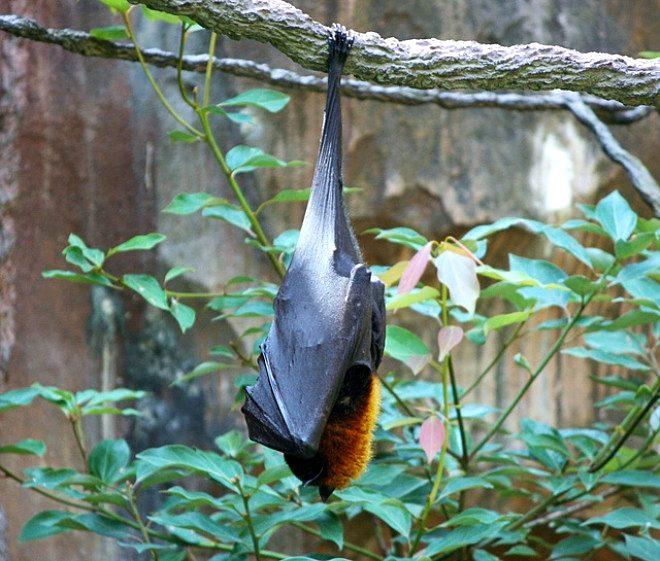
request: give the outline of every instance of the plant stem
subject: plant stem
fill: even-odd
[[[616,454],[657,401],[660,396],[660,379],[656,379],[652,390],[654,394],[644,406],[638,405],[631,410],[622,423],[615,428],[609,441],[601,450],[594,459],[589,467],[591,473],[598,471],[606,465]],[[618,434],[622,435],[617,439]]]
[[[129,485],[128,492],[128,501],[130,509],[130,512],[138,526],[143,537],[144,543],[151,544],[151,541],[147,527],[144,524],[136,503],[132,487]],[[154,561],[158,561],[159,555],[154,549],[150,550],[151,557]]]
[[[185,47],[187,38],[187,25],[182,22],[177,67],[177,82],[182,100],[193,109],[196,109],[196,102],[190,99],[186,91],[184,82],[183,81],[183,59],[185,51]]]
[[[261,556],[259,546],[259,539],[254,529],[251,515],[249,507],[249,497],[245,493],[241,484],[240,481],[236,481],[237,487],[241,496],[245,512],[244,518],[252,541],[254,554],[257,561],[261,561]]]
[[[498,362],[513,342],[517,339],[522,328],[526,322],[526,320],[519,323],[509,339],[501,346],[496,355],[469,387],[463,392],[463,399],[480,384],[483,379]]]
[[[381,560],[381,557],[377,554],[367,549],[352,543],[348,542],[344,542],[342,550],[349,550],[375,560]],[[319,538],[322,538],[321,532],[320,532],[301,523],[295,522],[291,525],[309,534]]]
[[[31,490],[45,497],[65,505],[87,511],[95,511],[96,509],[83,503],[77,503],[36,487],[30,487]],[[13,480],[22,486],[26,481],[8,468],[0,464],[0,472],[6,477]]]
[[[86,472],[88,468],[88,459],[86,451],[84,435],[81,418],[78,416],[69,419],[74,435],[76,443],[81,455],[84,465],[83,470]]]
[[[198,113],[205,135],[206,140],[217,162],[226,176],[233,191],[237,198],[242,209],[245,213],[260,244],[268,248],[272,247],[261,226],[231,171],[228,166],[214,136],[209,123],[208,118],[204,111],[200,109]],[[270,261],[278,275],[283,278],[286,272],[282,263],[272,253],[268,252],[267,254]]]
[[[397,403],[406,414],[407,416],[412,417],[416,416],[414,412],[402,399],[394,389],[390,383],[386,380],[385,376],[379,376],[380,382],[388,393],[394,398]]]
[[[209,48],[207,64],[205,74],[202,102],[202,107],[207,107],[210,99],[210,94],[211,80],[213,69],[213,64],[215,57],[215,53],[217,38],[217,34],[213,31],[210,36]]]
[[[461,464],[464,470],[467,472],[469,461],[469,457],[467,447],[467,443],[466,432],[462,415],[461,410],[460,398],[459,398],[455,373],[454,371],[452,357],[448,354],[448,365],[452,392],[453,400],[457,418],[462,451],[461,455],[462,459]]]
[[[595,290],[582,303],[573,317],[564,328],[552,347],[545,356],[540,364],[525,383],[511,403],[506,409],[484,437],[474,448],[470,454],[469,459],[472,460],[476,455],[497,432],[504,423],[509,417],[520,401],[527,392],[531,386],[541,374],[552,358],[561,347],[567,334],[577,322],[596,292]]]
[[[194,135],[201,139],[204,137],[203,133],[191,125],[177,113],[168,101],[155,81],[145,61],[130,21],[129,11],[121,13],[123,18],[127,34],[133,43],[138,60],[148,80],[154,91],[163,105],[176,121]]]
[[[439,491],[443,473],[448,446],[450,425],[449,420],[449,387],[450,383],[449,366],[449,355],[446,355],[443,361],[441,370],[442,374],[443,402],[443,412],[446,431],[436,472],[433,485],[419,520],[417,532],[410,549],[409,556],[414,555],[426,530],[426,522],[432,506],[436,499]],[[446,286],[443,283],[442,287],[441,298],[443,322],[446,326],[448,321],[447,302],[448,294]]]

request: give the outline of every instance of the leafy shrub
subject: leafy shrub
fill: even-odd
[[[155,560],[171,561],[211,556],[213,560],[288,558],[268,546],[274,534],[295,528],[352,557],[379,559],[443,559],[455,556],[479,561],[536,555],[566,560],[590,555],[605,547],[621,557],[655,561],[660,557],[652,532],[660,527],[655,493],[660,485],[653,443],[660,427],[657,346],[660,314],[658,220],[639,218],[616,190],[594,206],[579,205],[584,217],[555,226],[528,219],[508,218],[474,228],[459,239],[429,240],[411,228],[372,229],[377,239],[409,248],[415,255],[408,261],[372,268],[386,285],[386,307],[438,325],[435,348],[390,318],[385,353],[398,368],[381,377],[385,389],[374,458],[365,475],[324,504],[292,475],[279,453],[254,445],[236,431],[216,438],[217,451],[199,450],[176,444],[133,452],[124,440],[105,440],[87,451],[81,418],[91,415],[137,415],[125,402],[144,398],[144,392],[125,389],[74,392],[37,385],[0,394],[0,413],[44,399],[68,419],[86,467],[83,472],[67,467],[30,467],[19,475],[6,466],[7,455],[44,456],[46,443],[31,439],[0,445],[0,473],[60,504],[60,508],[39,513],[24,526],[21,541],[35,540],[74,530],[96,533]],[[239,205],[206,193],[181,193],[163,211],[219,219],[247,233],[246,242],[265,254],[281,277],[295,245],[297,230],[287,230],[270,243],[258,218],[270,205],[306,201],[310,190],[285,190],[252,211],[240,187],[238,175],[299,164],[284,162],[254,147],[237,146],[223,154],[209,124],[212,117],[248,123],[251,117],[235,108],[277,112],[286,106],[289,97],[269,89],[254,89],[214,105],[209,103],[209,69],[201,100],[182,86],[182,95],[199,119],[199,129],[166,106],[183,127],[168,134],[173,142],[206,142],[235,194]],[[589,427],[558,428],[524,418],[514,434],[505,429],[508,418],[557,352],[597,362],[627,373],[593,377],[611,391],[596,407],[613,413]],[[122,252],[151,250],[166,238],[154,232],[135,237],[106,251],[91,247],[73,233],[62,253],[71,269],[46,271],[43,277],[136,292],[150,304],[172,315],[183,332],[195,325],[195,311],[183,302],[195,295],[168,288],[189,267],[173,267],[162,280],[142,273],[113,275],[111,257]],[[214,346],[212,358],[175,382],[179,384],[238,365],[252,371],[236,380],[237,402],[256,377],[258,346],[268,330],[277,284],[239,275],[228,282],[220,294],[207,295],[207,306],[224,318],[252,317],[257,325],[238,336],[231,347]],[[505,351],[521,339],[542,331],[553,334],[553,344],[535,365],[519,354],[502,368],[524,370],[528,376],[509,406],[502,411],[471,400],[473,389],[507,358]],[[570,273],[550,261],[511,255],[506,270],[485,264],[489,235],[515,227],[531,231],[574,259]],[[455,364],[451,352],[459,345],[482,346],[492,332],[504,330],[508,335],[495,360],[467,387],[461,386],[461,364]],[[346,542],[343,529],[368,521],[378,539],[366,545]],[[155,486],[165,498],[155,511],[141,513],[137,506],[141,494]],[[102,0],[124,15],[126,27],[112,29],[134,39],[127,2]],[[147,16],[182,25],[184,37],[193,29],[190,21],[147,10]],[[604,249],[583,246],[571,232],[595,234]],[[592,315],[594,301],[624,312],[609,316]],[[205,492],[184,487],[189,477],[203,480]],[[618,496],[626,506],[614,509],[599,504]],[[562,312],[556,320],[539,313],[550,308]],[[432,372],[431,381],[409,376],[424,371]],[[487,308],[507,310],[500,315],[483,315]],[[512,508],[513,501],[525,505],[520,513]]]

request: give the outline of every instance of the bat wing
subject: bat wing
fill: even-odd
[[[341,168],[341,115],[339,86],[341,71],[352,42],[345,29],[338,27],[330,39],[328,90],[321,142],[309,201],[292,261],[275,300],[275,315],[270,331],[261,348],[258,382],[248,390],[244,408],[250,438],[293,457],[307,459],[316,456],[323,433],[341,390],[347,371],[365,373],[370,377],[382,359],[385,335],[385,311],[382,282],[373,279],[365,265],[343,204]]]
[[[354,265],[349,278],[333,273],[288,276],[275,302],[275,319],[268,336],[261,348],[262,352],[259,362],[260,373],[258,383],[248,390],[246,403],[244,409],[251,438],[277,450],[301,457],[311,457],[316,453],[322,433],[341,387],[345,372],[357,364],[373,369],[372,344],[371,275],[364,265]]]

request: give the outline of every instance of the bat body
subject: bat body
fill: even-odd
[[[342,69],[352,42],[344,28],[335,26],[329,39],[328,84],[323,131],[310,197],[293,258],[274,302],[275,316],[269,333],[261,348],[259,381],[248,389],[243,410],[251,439],[283,453],[294,474],[306,484],[318,486],[324,500],[337,488],[344,487],[364,470],[371,455],[371,439],[379,407],[380,385],[375,373],[383,354],[385,331],[384,286],[366,267],[343,204],[340,92],[339,88]]]

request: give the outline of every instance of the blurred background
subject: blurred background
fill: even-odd
[[[38,382],[74,390],[122,386],[150,390],[152,395],[137,405],[145,415],[139,422],[99,421],[86,426],[90,440],[123,436],[137,449],[177,442],[208,448],[219,433],[234,428],[244,431],[242,416],[232,406],[235,392],[232,377],[242,373],[227,371],[179,389],[169,389],[169,382],[207,358],[209,346],[229,341],[240,326],[210,321],[214,314],[199,308],[200,321],[183,337],[171,320],[139,299],[41,278],[41,270],[63,268],[62,249],[72,231],[94,246],[109,247],[140,233],[158,231],[169,237],[156,251],[117,256],[117,270],[159,274],[178,264],[196,268],[183,281],[183,290],[216,290],[237,273],[272,278],[266,257],[243,243],[244,234],[218,221],[161,214],[161,210],[177,193],[201,191],[233,198],[205,146],[173,143],[165,135],[175,124],[158,102],[136,63],[87,58],[0,33],[0,392]],[[521,113],[496,109],[447,110],[431,105],[413,107],[344,99],[345,182],[364,190],[348,198],[357,233],[371,227],[412,226],[430,239],[459,234],[476,224],[512,214],[559,222],[571,216],[574,202],[590,202],[616,187],[644,217],[650,215],[620,169],[607,160],[590,134],[566,112]],[[658,3],[614,0],[407,0],[296,0],[292,3],[326,25],[337,20],[359,31],[376,31],[384,37],[462,39],[504,44],[538,42],[633,56],[658,47]],[[226,125],[219,133],[224,150],[241,143],[256,145],[281,159],[308,161],[306,168],[244,175],[243,184],[254,206],[282,189],[309,187],[322,119],[323,95],[289,91],[293,100],[280,114],[255,113],[253,126]],[[0,479],[0,561],[111,559],[106,542],[80,534],[17,545],[21,524],[38,511],[49,507],[47,500]],[[560,356],[526,398],[520,413],[556,425],[591,421],[600,389],[591,385],[587,362]],[[2,415],[0,441],[31,437],[47,440],[49,465],[78,465],[80,461],[68,425],[42,405]],[[42,26],[85,30],[116,23],[105,7],[93,0],[0,0],[0,12],[32,17]],[[635,124],[611,127],[615,136],[658,176],[658,119],[655,114]],[[306,73],[270,46],[220,38],[218,55],[253,60]],[[493,265],[505,262],[508,251],[565,259],[522,230],[496,239],[486,259]],[[179,28],[136,17],[141,45],[177,50]],[[521,380],[496,370],[475,399],[497,406],[507,403]],[[262,214],[269,237],[299,226],[305,204],[296,207],[272,205]],[[468,384],[492,357],[500,342],[496,333],[477,354],[458,353],[460,383]],[[369,264],[384,264],[408,257],[405,249],[359,235]],[[259,83],[216,73],[213,99],[225,99]],[[173,69],[155,71],[157,79],[181,112]],[[546,344],[540,334],[521,349],[531,361],[543,351]],[[188,52],[205,52],[208,35],[199,31],[191,36]]]

